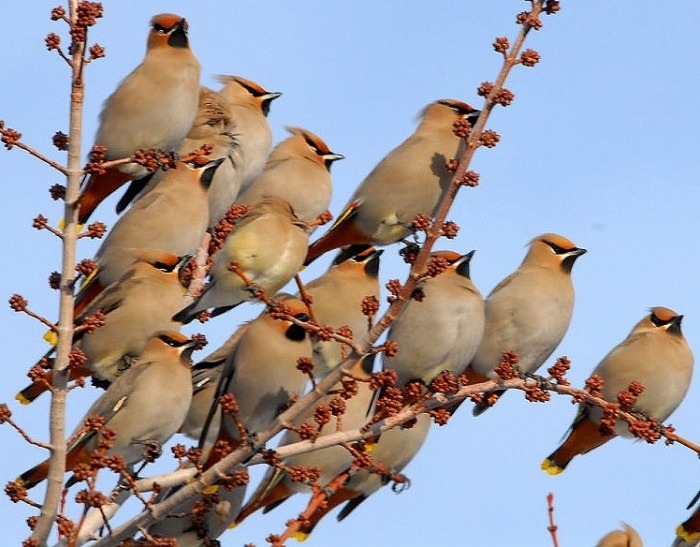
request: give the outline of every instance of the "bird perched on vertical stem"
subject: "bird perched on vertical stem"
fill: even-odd
[[[392,324],[387,338],[398,343],[398,351],[394,356],[383,356],[384,367],[397,371],[396,387],[404,387],[408,381],[418,380],[427,386],[443,371],[448,371],[458,377],[477,351],[484,331],[484,300],[470,278],[470,264],[474,251],[464,255],[450,251],[438,251],[431,254],[431,263],[445,269],[433,277],[425,277],[418,286],[422,293],[420,300],[411,299],[405,304],[396,320]]]
[[[362,311],[363,300],[369,296],[379,300],[380,296],[379,280],[378,276],[380,257],[383,251],[371,247],[358,253],[340,252],[329,269],[320,277],[311,281],[305,285],[305,292],[312,297],[311,309],[318,324],[330,326],[335,329],[345,326],[349,327],[353,334],[353,341],[363,345],[369,332],[370,324],[368,318]],[[313,349],[314,376],[319,379],[343,360],[343,345],[334,340],[324,341],[312,336]]]
[[[134,262],[119,281],[109,286],[76,317],[76,325],[83,324],[98,311],[104,316],[103,324],[92,331],[76,332],[72,347],[82,350],[86,359],[84,366],[71,368],[70,379],[93,375],[98,380],[111,383],[128,365],[125,359],[136,357],[143,351],[146,343],[157,331],[179,329],[179,324],[171,320],[173,312],[181,308],[184,301],[185,289],[180,278],[181,268],[189,260],[189,256],[180,257],[159,249],[142,248],[136,249]],[[48,389],[47,384],[51,383],[53,375],[50,370],[44,377],[45,382],[33,382],[15,397],[24,404],[28,404]]]
[[[267,196],[278,196],[289,202],[298,217],[305,222],[311,222],[327,210],[331,197],[332,187],[330,169],[332,163],[345,157],[331,151],[325,142],[311,131],[296,127],[286,127],[292,136],[282,141],[273,149],[261,174],[256,178],[248,189],[239,196],[237,202],[248,205],[257,203]]]
[[[147,51],[142,63],[129,74],[106,101],[100,116],[100,122],[95,139],[96,144],[106,147],[106,161],[131,157],[139,149],[159,149],[165,151],[175,151],[190,130],[198,108],[200,65],[190,49],[187,33],[188,27],[186,19],[174,14],[160,14],[153,17],[147,43]],[[147,175],[147,169],[134,163],[129,163],[108,169],[103,173],[90,175],[84,183],[78,203],[79,209],[79,222],[84,224],[101,201],[129,180]]]
[[[499,283],[489,295],[485,303],[485,327],[483,337],[476,354],[464,372],[471,383],[479,383],[491,379],[505,352],[514,352],[519,356],[518,366],[524,373],[534,373],[555,350],[567,331],[572,317],[574,302],[574,289],[571,276],[572,268],[577,258],[586,253],[586,249],[580,248],[568,239],[558,234],[548,233],[535,238],[531,241],[528,253],[518,269]],[[473,410],[477,416],[491,406],[503,392],[496,392],[489,397],[490,401],[478,404]]]
[[[187,324],[203,311],[212,308],[211,316],[217,316],[245,301],[255,299],[252,291],[240,274],[244,275],[250,283],[261,288],[269,295],[273,295],[295,276],[302,265],[308,241],[308,225],[298,218],[289,204],[281,198],[270,196],[249,209],[236,225],[233,232],[227,237],[221,250],[214,255],[210,283],[197,300],[176,314],[174,320]]]
[[[682,315],[663,307],[654,307],[632,330],[625,340],[608,353],[592,372],[602,379],[601,397],[605,400],[614,403],[618,402],[618,393],[627,389],[633,381],[643,385],[643,390],[631,407],[631,412],[637,412],[661,422],[667,419],[683,400],[691,381],[694,358],[681,330]],[[553,475],[561,473],[576,455],[584,454],[603,444],[618,435],[631,436],[626,422],[617,419],[613,431],[600,428],[604,410],[597,406],[581,403],[567,437],[561,445],[542,462],[542,469]]]
[[[265,310],[258,318],[240,327],[235,340],[231,345],[213,401],[215,405],[226,394],[232,394],[237,406],[236,419],[245,430],[246,435],[253,436],[268,426],[289,403],[291,398],[302,394],[309,377],[298,368],[299,358],[311,356],[310,337],[304,328],[287,319],[279,318],[274,310]],[[235,420],[226,413],[222,413],[221,424],[216,441],[226,441],[231,449],[237,448],[243,440]],[[280,294],[276,297],[290,315],[301,321],[309,321],[308,309],[303,302],[289,295]],[[210,452],[204,467],[209,468],[225,454],[215,449]]]
[[[412,223],[418,214],[434,216],[438,203],[450,185],[452,176],[447,167],[448,161],[461,157],[464,150],[464,141],[453,133],[453,123],[463,118],[474,123],[481,113],[464,102],[452,99],[445,99],[429,103],[422,112],[420,123],[413,134],[384,158],[361,183],[336,221],[326,234],[311,244],[304,264],[308,264],[327,251],[349,245],[373,245],[382,246],[394,243],[413,233]]]
[[[190,356],[197,342],[177,332],[163,331],[152,337],[147,343],[137,363],[116,379],[103,395],[91,406],[81,424],[89,417],[96,416],[104,420],[103,427],[112,430],[115,434],[112,447],[106,452],[108,456],[119,455],[124,458],[126,465],[130,466],[144,459],[144,452],[150,448],[159,452],[163,445],[179,428],[187,412],[191,398]],[[89,463],[92,455],[103,437],[99,430],[89,429],[77,437],[67,449],[66,470],[73,471],[78,465]],[[31,488],[48,477],[49,459],[20,475],[15,482],[26,488]]]

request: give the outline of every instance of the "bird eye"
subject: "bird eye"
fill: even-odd
[[[657,327],[662,327],[666,325],[671,322],[673,319],[672,317],[670,320],[663,320],[653,313],[652,312],[650,318],[653,324]]]
[[[154,267],[163,272],[168,273],[172,272],[174,270],[175,266],[176,265],[172,265],[162,262],[159,261],[154,263]]]
[[[564,254],[566,254],[572,251],[574,249],[566,249],[551,242],[547,241],[544,242],[551,248],[554,253],[559,255]]]
[[[167,34],[169,31],[169,29],[167,29],[161,25],[157,24],[154,24],[153,27],[154,30],[161,34]]]
[[[162,335],[158,337],[166,344],[171,347],[180,347],[186,343],[186,340],[185,342],[177,340],[167,335]]]

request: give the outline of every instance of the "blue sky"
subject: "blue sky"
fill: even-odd
[[[700,6],[695,2],[664,3],[642,0],[631,2],[563,2],[562,11],[526,42],[543,57],[536,69],[516,68],[507,84],[517,98],[509,109],[497,108],[488,125],[500,133],[502,142],[493,150],[479,150],[471,167],[481,173],[481,186],[461,192],[450,217],[462,227],[457,238],[437,246],[466,252],[476,248],[471,275],[484,295],[520,264],[529,240],[542,232],[559,232],[590,251],[573,268],[577,299],[570,331],[554,355],[570,356],[572,382],[580,386],[601,358],[626,335],[651,306],[664,305],[685,315],[683,326],[690,345],[700,352],[700,304],[698,297],[697,143],[700,137],[700,115],[693,101],[700,71],[696,40]],[[434,99],[455,98],[481,106],[475,87],[496,77],[501,58],[490,47],[495,36],[515,36],[514,14],[526,8],[524,1],[323,2],[128,1],[105,2],[105,16],[89,37],[106,48],[107,57],[87,67],[84,152],[91,146],[101,102],[143,57],[148,20],[153,14],[170,10],[188,18],[192,48],[202,64],[202,84],[216,87],[213,74],[240,74],[284,95],[273,103],[269,118],[276,142],[286,137],[285,124],[306,127],[321,136],[333,150],[347,157],[333,165],[335,215],[374,164],[413,131],[419,110]],[[589,546],[623,520],[637,528],[647,545],[670,545],[676,525],[686,518],[685,506],[699,488],[697,456],[680,446],[647,445],[619,439],[577,460],[558,478],[540,472],[539,462],[556,446],[574,415],[574,406],[563,396],[543,405],[526,403],[519,393],[508,393],[496,407],[477,419],[462,410],[446,427],[433,430],[423,451],[406,470],[413,487],[398,496],[385,488],[338,525],[331,514],[307,540],[308,547],[393,544],[548,545],[546,494],[554,491],[561,547]],[[3,35],[6,51],[1,60],[0,119],[23,133],[24,140],[62,162],[62,154],[51,149],[50,138],[56,130],[67,131],[69,72],[63,62],[44,48],[43,39],[50,31],[66,35],[65,28],[47,17],[55,2],[35,1],[5,5]],[[19,291],[35,311],[55,317],[58,296],[47,288],[46,277],[60,266],[58,242],[49,233],[32,230],[30,220],[40,212],[54,222],[62,216],[62,204],[50,201],[47,188],[61,181],[59,175],[20,151],[0,152],[6,202],[0,249],[7,263],[2,276],[5,299]],[[2,306],[0,340],[6,351],[5,376],[0,395],[31,434],[47,439],[46,398],[26,409],[12,399],[26,381],[25,372],[45,350],[41,325]],[[266,535],[283,531],[284,522],[301,510],[301,497],[260,518],[255,517],[223,538],[223,545],[264,544]],[[8,481],[45,455],[0,426],[0,467]],[[259,314],[260,307],[247,305],[188,332],[205,331],[213,349],[243,321]],[[670,420],[681,435],[700,440],[700,422],[696,419],[700,385],[695,380],[684,403]],[[27,533],[21,522],[33,512],[4,500],[0,514],[7,545],[20,543]],[[70,395],[69,428],[75,424],[96,394],[91,388]],[[382,256],[382,280],[406,276],[402,262],[391,249]],[[321,274],[331,259],[324,257],[303,273],[308,281]],[[94,217],[112,225],[114,199],[100,208]],[[79,257],[91,257],[99,242],[80,242]]]

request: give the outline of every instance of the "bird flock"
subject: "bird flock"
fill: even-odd
[[[153,173],[137,163],[122,163],[86,176],[78,203],[80,223],[86,222],[106,196],[129,184],[117,207],[121,214],[95,255],[96,268],[84,281],[76,297],[74,349],[82,351],[82,361],[71,368],[71,379],[89,377],[106,389],[87,412],[115,433],[107,455],[119,455],[130,468],[179,432],[197,440],[205,448],[203,466],[208,469],[230,451],[268,427],[292,399],[306,393],[310,378],[298,365],[309,361],[317,381],[345,359],[348,349],[340,343],[313,335],[298,323],[311,322],[349,334],[358,345],[366,342],[371,324],[362,306],[369,299],[379,300],[380,247],[400,243],[413,234],[417,215],[433,216],[452,179],[449,161],[462,156],[465,142],[452,131],[455,121],[475,122],[481,112],[457,99],[441,99],[424,106],[416,131],[380,161],[357,188],[331,228],[311,244],[308,240],[331,201],[331,164],[343,158],[308,128],[288,127],[290,136],[273,147],[266,115],[279,94],[239,76],[221,76],[219,91],[200,87],[200,65],[190,49],[185,18],[171,13],[153,17],[144,59],[105,102],[94,144],[104,146],[106,160],[129,158],[139,149],[177,151],[182,157],[206,145],[207,156]],[[318,428],[319,435],[360,428],[374,417],[378,398],[387,387],[374,388],[370,380],[377,369],[395,371],[395,389],[418,384],[424,392],[445,370],[471,384],[493,379],[505,351],[517,355],[520,371],[532,375],[552,355],[568,329],[574,306],[572,267],[586,251],[562,235],[550,232],[533,238],[522,264],[484,299],[469,277],[473,252],[436,251],[430,256],[441,272],[419,280],[420,297],[407,301],[386,337],[396,343],[397,352],[364,355],[355,363],[348,376],[323,398],[318,407],[343,406]],[[271,467],[247,500],[245,486],[220,491],[203,519],[187,511],[151,525],[149,535],[176,538],[181,546],[205,545],[258,510],[269,511],[296,493],[310,493],[309,512],[293,536],[303,540],[326,514],[341,504],[340,521],[407,465],[423,445],[430,428],[430,416],[421,413],[410,428],[388,430],[373,440],[371,455],[382,471],[353,467],[354,453],[339,445],[285,458],[283,466]],[[681,330],[682,315],[667,308],[654,306],[592,372],[602,378],[601,397],[612,402],[635,381],[642,386],[631,410],[662,422],[680,405],[689,387],[694,359]],[[181,327],[207,312],[212,318],[260,296],[261,292],[279,302],[285,313],[271,307],[237,329],[221,347],[192,366],[191,355],[197,341],[180,333]],[[545,472],[558,475],[575,459],[618,435],[631,436],[625,423],[617,421],[613,429],[602,428],[603,409],[581,403],[565,441],[541,463]],[[208,283],[200,295],[189,295],[185,271],[205,235],[225,219],[234,202],[248,207],[211,259]],[[67,451],[68,486],[79,480],[103,436],[99,427],[79,431]],[[333,249],[340,252],[324,275],[305,284],[306,296],[278,293],[304,266]],[[679,527],[674,546],[700,543],[700,516],[697,512]],[[603,538],[598,545],[642,545],[639,536],[628,526]],[[51,371],[21,390],[17,398],[27,405],[49,388]],[[15,482],[29,489],[48,477],[48,459],[22,474]],[[313,422],[318,406],[305,412],[280,440],[280,446],[300,441],[300,426]],[[317,469],[314,480],[298,481],[288,472],[292,468]],[[498,391],[474,406],[474,416],[488,410],[503,393]],[[222,412],[220,401],[234,402],[235,412]],[[53,349],[41,361],[50,365]]]

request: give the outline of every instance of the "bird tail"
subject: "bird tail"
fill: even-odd
[[[600,425],[581,415],[574,423],[569,434],[563,443],[541,463],[541,469],[552,475],[556,475],[562,473],[575,456],[586,453],[596,448],[616,436],[615,434],[601,431]]]
[[[29,405],[41,395],[45,392],[49,390],[53,380],[53,371],[48,370],[42,379],[33,382],[16,394],[15,399],[24,405]],[[92,371],[83,367],[75,367],[70,369],[69,374],[69,380],[74,380],[92,375]]]
[[[320,256],[328,251],[350,245],[368,245],[372,244],[370,237],[358,230],[352,220],[357,215],[357,209],[361,204],[358,202],[352,202],[346,209],[326,233],[309,247],[305,261],[303,266],[307,266]]]
[[[343,510],[344,513],[343,518],[349,514],[353,509],[363,501],[366,496],[364,496],[356,491],[345,487],[340,487],[331,494],[324,503],[319,503],[317,499],[320,496],[325,496],[325,492],[315,492],[309,502],[309,506],[315,504],[319,506],[309,515],[306,515],[303,521],[292,536],[299,541],[306,540],[320,520],[337,506],[346,501],[350,502]],[[354,500],[357,498],[363,498],[356,501]]]
[[[28,489],[32,488],[47,478],[49,467],[49,461],[48,459],[21,474],[14,482],[18,485]]]
[[[84,224],[90,217],[99,204],[118,188],[133,178],[132,176],[124,173],[114,168],[105,170],[103,174],[93,174],[88,177],[85,183],[79,199],[79,215],[78,220],[79,224]]]
[[[188,324],[200,314],[205,309],[200,309],[199,306],[200,301],[199,299],[194,302],[173,315],[172,320],[184,324]]]
[[[235,521],[236,526],[248,517],[260,509],[264,508],[264,514],[273,509],[285,501],[295,493],[283,480],[284,472],[277,468],[268,480],[264,480],[254,493],[249,501],[242,509]]]

